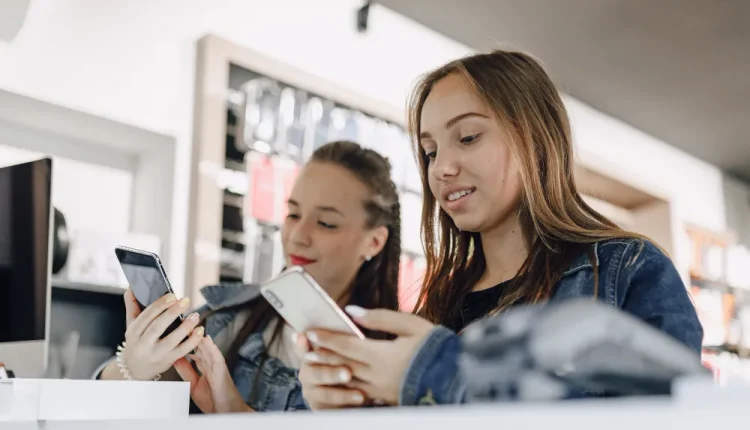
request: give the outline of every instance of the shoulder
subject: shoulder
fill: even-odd
[[[202,288],[200,292],[206,301],[206,307],[211,310],[215,311],[248,303],[261,297],[259,285],[254,284],[232,283],[223,283],[209,286]]]
[[[614,238],[597,242],[578,249],[580,253],[568,267],[564,274],[565,276],[583,269],[592,269],[597,266],[600,273],[606,274],[615,272],[631,265],[636,262],[655,261],[669,262],[669,258],[654,244],[648,240],[636,238]]]
[[[648,299],[640,305],[649,306],[647,302],[657,300],[676,300],[675,297],[687,296],[687,290],[680,274],[669,256],[656,244],[646,239],[630,238],[606,240],[597,244],[597,257],[600,261],[599,272],[602,285],[610,292],[610,296],[615,297],[620,306],[624,306],[627,298],[632,298],[641,295]]]
[[[623,237],[604,240],[586,246],[574,260],[563,275],[569,284],[572,279],[578,279],[587,284],[591,282],[598,294],[604,294],[607,302],[621,307],[628,292],[634,284],[651,283],[657,283],[667,289],[684,288],[682,280],[677,270],[669,257],[655,244],[647,239]],[[595,273],[599,280],[593,279],[587,275],[573,277],[574,273],[580,272],[587,273]]]
[[[661,248],[652,242],[646,239],[634,238],[615,238],[595,243],[594,247],[598,265],[605,273],[609,270],[609,273],[626,271],[631,272],[644,269],[646,267],[652,267],[673,266],[671,259],[667,256]]]
[[[247,306],[260,296],[259,286],[250,284],[234,283],[219,284],[207,286],[201,289],[201,293],[207,302],[198,312],[205,317],[204,325],[206,332],[226,357],[232,344],[252,312],[252,306]]]

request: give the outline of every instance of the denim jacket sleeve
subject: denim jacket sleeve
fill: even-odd
[[[413,405],[448,404],[463,403],[465,398],[465,385],[461,379],[459,365],[459,357],[461,353],[460,339],[454,332],[442,326],[436,326],[425,339],[409,366],[401,386],[399,404],[408,406]]]
[[[637,317],[643,321],[673,337],[700,355],[702,347],[703,329],[684,283],[671,260],[654,245],[649,242],[642,242],[641,244],[631,243],[623,255],[620,272],[619,293],[623,299],[621,306],[623,310]]]

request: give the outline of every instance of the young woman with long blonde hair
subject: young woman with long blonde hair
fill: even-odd
[[[569,119],[563,102],[554,84],[536,60],[520,52],[496,51],[455,60],[427,74],[416,87],[409,107],[410,127],[422,175],[423,191],[422,231],[428,270],[415,315],[351,306],[346,309],[361,326],[397,334],[396,340],[364,340],[317,330],[298,337],[299,348],[308,349],[308,340],[318,348],[308,354],[299,374],[307,405],[316,409],[359,406],[363,396],[393,405],[415,405],[429,396],[428,403],[455,403],[463,401],[463,388],[456,371],[460,345],[456,333],[473,322],[517,305],[559,301],[581,297],[593,297],[636,317],[691,347],[698,361],[703,332],[683,282],[669,257],[647,238],[622,229],[585,203],[578,191],[573,173],[574,155]]]

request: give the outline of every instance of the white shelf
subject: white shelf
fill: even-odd
[[[76,282],[72,282],[64,280],[52,280],[52,287],[61,289],[70,290],[91,292],[116,295],[123,295],[127,289],[121,287],[113,286],[91,284]]]

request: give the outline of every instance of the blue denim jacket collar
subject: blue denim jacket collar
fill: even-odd
[[[588,269],[594,269],[588,253],[583,253],[574,260],[566,271],[563,273],[563,277],[566,277],[575,273],[581,270]],[[599,243],[595,243],[593,246],[593,254],[597,267],[599,264]]]
[[[253,284],[218,284],[205,287],[201,289],[201,295],[205,298],[208,308],[215,311],[243,304],[252,301],[260,296],[260,286]]]

